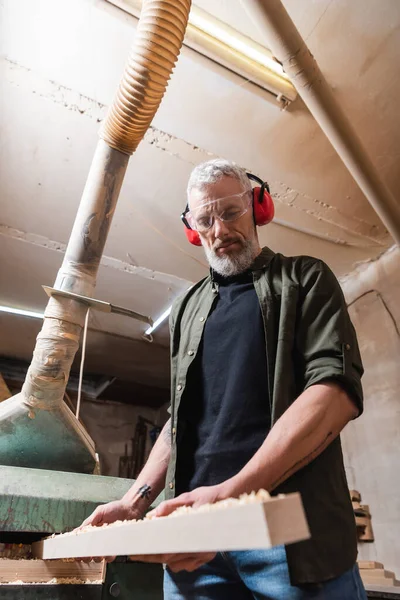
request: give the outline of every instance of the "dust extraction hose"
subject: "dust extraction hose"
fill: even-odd
[[[191,0],[144,0],[133,48],[115,98],[102,127],[99,140],[80,203],[63,262],[53,288],[89,297],[93,295],[99,266],[130,155],[134,152],[150,124],[162,99],[182,45],[191,4]],[[78,301],[56,295],[51,297],[46,308],[42,329],[38,336],[32,360],[21,393],[0,404],[0,429],[6,432],[0,439],[0,464],[7,465],[90,472],[94,463],[94,452],[80,423],[73,418],[63,401],[72,363],[78,349],[87,307]]]
[[[104,124],[101,137],[113,148],[127,154],[132,154],[143,137],[151,122],[159,106],[165,92],[166,86],[173,69],[182,44],[187,24],[191,0],[148,0],[143,5],[137,30],[135,42],[115,98]]]

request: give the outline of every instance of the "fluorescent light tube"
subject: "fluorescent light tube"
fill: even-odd
[[[157,327],[167,319],[170,314],[172,308],[172,304],[153,324],[152,326],[148,328],[145,332],[145,335],[151,335]]]
[[[32,318],[43,319],[44,317],[44,313],[42,313],[31,311],[16,308],[7,306],[0,306],[0,312],[3,312],[17,315],[30,317]]]
[[[275,61],[270,50],[198,7],[192,5],[184,41],[185,45],[276,96],[278,101],[284,106],[297,98],[297,91],[279,63]],[[141,9],[141,0],[107,0],[112,4],[120,8],[135,18],[139,18]]]

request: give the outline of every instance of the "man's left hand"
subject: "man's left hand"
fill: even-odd
[[[184,493],[173,499],[162,502],[157,508],[147,514],[148,517],[162,517],[167,516],[173,512],[178,508],[182,506],[187,506],[195,508],[207,503],[214,503],[227,497],[223,492],[224,488],[222,484],[220,485],[200,487],[192,491]]]
[[[141,555],[129,556],[130,560],[151,563],[161,563],[166,564],[171,571],[177,572],[185,570],[190,572],[209,562],[215,557],[216,553],[214,552],[210,552],[208,553],[184,553],[149,555]]]
[[[223,485],[217,485],[215,486],[201,487],[189,492],[182,494],[175,498],[161,503],[156,509],[147,514],[147,516],[156,517],[163,517],[167,516],[182,506],[189,506],[195,508],[207,503],[213,503],[223,499]],[[132,560],[143,562],[149,562],[164,563],[174,572],[178,572],[182,570],[193,571],[214,558],[216,554],[215,552],[209,552],[207,553],[196,553],[148,555],[132,556]]]

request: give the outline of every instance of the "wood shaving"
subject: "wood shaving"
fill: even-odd
[[[15,560],[31,558],[31,545],[26,544],[4,543],[0,543],[0,559],[11,559]]]
[[[26,586],[45,585],[59,585],[64,584],[83,585],[102,585],[103,581],[101,580],[84,580],[76,578],[53,578],[45,582],[25,582],[21,580],[17,580],[5,583],[0,583],[0,587],[8,585],[22,585]]]
[[[66,536],[79,535],[89,531],[102,529],[112,527],[112,528],[134,523],[138,525],[147,521],[162,518],[178,517],[190,513],[199,513],[225,509],[229,507],[244,505],[255,503],[262,503],[270,500],[271,496],[266,490],[261,489],[257,492],[252,492],[249,494],[243,494],[238,498],[231,498],[213,503],[208,503],[195,508],[188,506],[183,506],[178,508],[172,513],[165,517],[146,517],[140,520],[119,520],[112,523],[105,523],[100,526],[95,526],[89,525],[60,535]],[[55,537],[54,533],[50,538]]]

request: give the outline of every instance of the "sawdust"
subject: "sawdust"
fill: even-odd
[[[231,498],[213,503],[208,503],[195,508],[188,506],[183,506],[178,508],[172,513],[165,517],[161,517],[153,516],[138,520],[119,520],[112,523],[105,523],[99,526],[94,526],[90,525],[62,534],[56,536],[58,537],[65,536],[79,535],[86,532],[94,530],[113,528],[128,524],[136,523],[138,525],[142,524],[151,520],[169,518],[176,518],[182,515],[207,512],[217,510],[223,510],[230,507],[251,504],[262,503],[271,500],[270,494],[265,490],[262,489],[257,492],[252,492],[249,494],[244,494],[237,498]],[[56,537],[54,533],[51,538]]]
[[[4,543],[0,543],[0,560],[5,559],[21,560],[31,558],[31,545],[26,544]]]
[[[17,580],[0,584],[0,586],[15,585],[28,585],[32,586],[39,585],[55,585],[68,584],[79,585],[102,585],[103,581],[101,580],[84,580],[77,578],[53,578],[49,580],[41,582],[25,582],[21,580]]]

